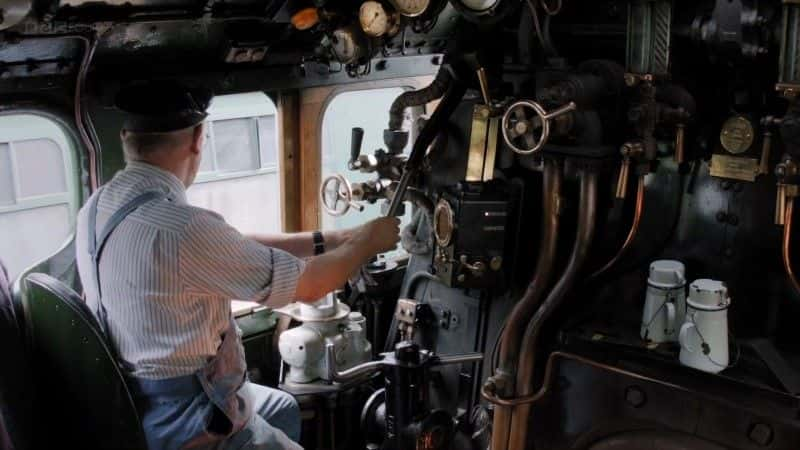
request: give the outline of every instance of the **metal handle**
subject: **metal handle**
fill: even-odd
[[[504,114],[502,120],[502,128],[504,141],[514,152],[525,155],[537,152],[543,148],[549,140],[550,134],[551,120],[577,109],[575,102],[570,102],[548,113],[538,102],[527,100],[521,100],[510,105]],[[532,110],[537,116],[541,130],[541,134],[538,140],[534,140],[532,133],[536,126],[533,120],[528,120],[524,112],[527,108]],[[513,140],[522,136],[527,147],[522,148],[515,145]]]
[[[475,362],[482,361],[484,357],[483,353],[471,353],[463,354],[440,356],[436,356],[433,365],[438,365],[436,366],[464,363]]]
[[[364,132],[363,128],[352,128],[351,137],[351,153],[350,162],[355,162],[358,158],[361,153],[362,144],[363,142]]]
[[[332,342],[326,344],[325,360],[327,369],[328,379],[336,382],[343,383],[371,375],[386,367],[390,365],[381,360],[364,363],[342,371],[338,371],[335,354],[335,346]]]

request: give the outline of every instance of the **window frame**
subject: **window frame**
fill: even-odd
[[[210,114],[205,122],[206,130],[204,130],[208,139],[211,139],[210,147],[213,155],[212,166],[214,171],[199,172],[194,182],[199,184],[248,177],[252,177],[267,174],[274,174],[280,172],[281,160],[279,122],[280,124],[280,109],[274,100],[261,90],[233,95],[263,94],[265,99],[271,104],[273,112],[269,112],[268,108],[254,107],[250,108],[244,107],[234,111],[223,111]],[[235,119],[249,119],[254,123],[258,145],[259,168],[219,173],[218,168],[217,153],[214,147],[214,122]],[[273,115],[275,124],[274,142],[276,155],[274,164],[263,165],[262,156],[264,151],[260,127],[258,119]]]
[[[70,137],[69,130],[56,119],[47,114],[31,111],[17,111],[11,110],[0,115],[0,121],[10,118],[29,115],[42,120],[41,125],[32,128],[20,127],[14,127],[1,137],[0,144],[8,144],[14,204],[8,205],[0,205],[0,214],[5,214],[65,204],[69,207],[70,226],[74,231],[79,207],[82,188],[79,178],[75,176],[77,164],[77,148]],[[66,191],[62,193],[40,195],[29,197],[20,197],[21,188],[18,170],[18,165],[14,143],[29,140],[48,140],[54,143],[63,156],[63,167]]]
[[[294,174],[300,179],[300,186],[301,210],[296,212],[302,229],[307,231],[321,228],[323,212],[321,206],[318,193],[322,178],[322,151],[323,117],[333,99],[338,95],[346,92],[390,88],[402,88],[406,90],[417,90],[427,86],[433,81],[435,74],[421,76],[389,79],[334,86],[317,87],[303,90],[300,94],[300,144],[301,158],[298,173]]]

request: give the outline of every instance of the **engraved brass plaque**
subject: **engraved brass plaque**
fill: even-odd
[[[756,177],[759,173],[759,160],[752,158],[738,157],[719,154],[712,155],[711,163],[710,174],[715,177],[732,179],[751,182],[755,181]]]

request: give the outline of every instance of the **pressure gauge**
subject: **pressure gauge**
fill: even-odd
[[[444,247],[448,246],[452,239],[453,231],[455,227],[454,218],[454,213],[449,203],[444,199],[440,199],[435,209],[433,221],[434,235],[439,246]]]
[[[727,120],[723,125],[720,134],[720,141],[724,149],[733,154],[740,154],[745,152],[752,146],[755,135],[755,131],[752,122],[743,116],[733,116]]]
[[[472,11],[478,12],[482,11],[486,11],[496,6],[499,0],[459,0],[459,4],[460,3],[466,8]]]
[[[380,37],[387,33],[390,25],[389,15],[384,8],[379,2],[370,0],[363,3],[359,10],[359,22],[363,31],[369,36],[376,37]]]
[[[358,35],[356,34],[357,30],[350,27],[336,29],[333,33],[331,40],[332,44],[332,49],[338,61],[344,64],[348,64],[355,63],[361,55],[361,46]]]
[[[430,3],[430,0],[390,0],[390,2],[397,10],[401,14],[405,16],[412,17],[420,15],[427,9]]]

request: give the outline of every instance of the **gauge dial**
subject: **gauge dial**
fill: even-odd
[[[490,9],[496,6],[499,0],[460,0],[460,3],[465,7],[473,11],[485,11]]]
[[[454,219],[454,213],[449,203],[445,199],[440,199],[434,211],[434,235],[439,246],[444,247],[448,246],[450,244],[455,226]]]
[[[390,2],[397,10],[401,14],[405,16],[412,17],[420,15],[427,9],[430,4],[430,0],[390,0]]]
[[[720,134],[720,141],[725,150],[733,154],[740,154],[746,152],[752,145],[754,140],[755,132],[753,125],[748,119],[742,116],[733,116],[727,120],[723,125]]]
[[[339,62],[343,64],[350,64],[355,62],[360,56],[360,47],[356,33],[357,29],[349,28],[341,28],[334,30],[332,38],[332,48]]]
[[[362,29],[368,36],[379,37],[385,34],[389,28],[389,16],[384,8],[379,2],[370,0],[363,3],[359,10],[359,21]]]

